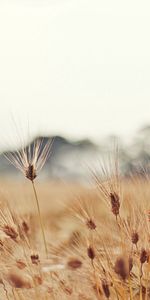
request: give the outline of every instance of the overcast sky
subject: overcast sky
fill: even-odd
[[[0,7],[0,131],[2,141],[4,136],[13,136],[12,115],[18,126],[23,126],[25,130],[28,122],[31,133],[61,134],[75,138],[89,137],[97,140],[106,134],[118,134],[126,137],[133,134],[141,125],[150,123],[150,40],[149,36],[150,26],[150,1],[126,0],[127,1],[113,0],[23,0],[17,1],[13,0],[0,0]]]

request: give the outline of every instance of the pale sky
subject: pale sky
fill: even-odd
[[[126,137],[131,135],[144,124],[150,123],[150,7],[150,1],[127,0],[125,1],[117,0],[37,0],[0,0],[0,132],[1,137],[13,135],[11,115],[15,119],[17,124],[26,128],[28,121],[31,133],[61,134],[74,139],[88,137],[99,141],[102,136],[113,133]]]

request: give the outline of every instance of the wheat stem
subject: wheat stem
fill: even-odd
[[[48,253],[46,241],[44,230],[44,228],[42,220],[40,208],[38,199],[37,192],[35,186],[34,181],[32,181],[32,185],[35,197],[37,207],[39,219],[41,230],[44,244],[46,255],[46,257],[48,257]]]
[[[133,300],[133,296],[132,287],[130,273],[129,275],[129,286],[130,296],[130,300]]]

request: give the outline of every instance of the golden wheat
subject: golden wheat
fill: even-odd
[[[150,299],[150,249],[149,194],[150,185],[148,176],[141,178],[122,179],[116,172],[103,180],[93,173],[94,179],[94,188],[75,185],[65,185],[53,182],[38,183],[38,190],[41,201],[41,208],[40,212],[42,216],[44,232],[47,236],[46,247],[47,256],[45,256],[44,245],[40,235],[40,228],[37,221],[38,217],[32,204],[32,194],[26,182],[19,190],[17,181],[8,182],[1,179],[1,185],[7,192],[7,200],[2,193],[0,199],[0,268],[1,272],[0,281],[0,299],[71,299],[75,300],[114,299],[146,300]],[[25,170],[24,175],[33,182],[37,173],[34,168],[28,176]]]

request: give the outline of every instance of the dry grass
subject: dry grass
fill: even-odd
[[[28,181],[5,181],[1,179],[0,214],[0,299],[72,299],[86,299],[90,300],[99,299],[141,299],[146,300],[150,299],[150,274],[149,243],[150,239],[149,206],[149,179],[135,179],[125,180],[117,183],[118,179],[114,177],[102,183],[97,179],[93,188],[76,185],[51,182],[36,183],[48,252],[46,257],[38,216],[35,205],[34,193]]]
[[[131,178],[127,181],[119,176],[117,160],[114,160],[114,166],[112,170],[103,168],[103,181],[92,171],[94,181],[92,186],[84,187],[76,185],[49,182],[41,183],[35,182],[38,172],[44,164],[50,149],[50,144],[45,145],[42,151],[41,144],[36,144],[33,149],[29,148],[20,150],[15,155],[11,154],[8,158],[24,175],[26,182],[6,182],[1,180],[0,215],[0,299],[14,299],[18,300],[29,299],[62,299],[86,300],[115,299],[146,300],[150,299],[150,241],[149,188],[149,178]]]

